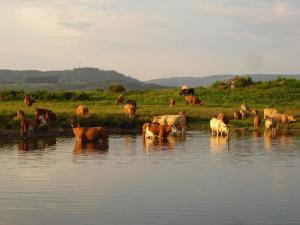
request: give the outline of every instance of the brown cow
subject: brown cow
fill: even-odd
[[[176,99],[171,98],[170,101],[170,107],[174,107],[176,103],[175,100]]]
[[[89,112],[89,108],[88,110],[87,106],[83,105],[77,105],[76,108],[76,113],[77,117],[85,117]]]
[[[296,120],[293,115],[283,114],[277,113],[277,116],[276,117],[280,124],[289,124],[291,122],[295,122]]]
[[[203,102],[196,96],[185,96],[185,103],[188,104],[190,103],[196,105],[200,105],[198,106],[203,105]]]
[[[50,111],[51,112],[47,112],[45,115],[45,119],[47,122],[48,123],[55,123],[57,119],[57,116],[54,112]]]
[[[217,117],[218,120],[222,120],[227,126],[229,122],[229,117],[226,115],[222,113],[219,113]]]
[[[25,114],[24,111],[20,110],[18,110],[17,113],[17,117],[20,121],[21,136],[25,138],[27,138],[29,137],[30,139],[34,137],[35,135],[36,129],[41,122],[41,119],[39,118],[34,119],[36,120],[29,120],[25,118]]]
[[[24,103],[27,107],[31,107],[34,102],[35,104],[35,99],[30,98],[30,96],[29,95],[25,95],[24,98]]]
[[[73,132],[76,138],[79,143],[88,142],[98,142],[101,138],[102,142],[106,142],[108,140],[109,134],[108,129],[103,127],[77,127],[73,125],[72,126]]]
[[[125,106],[124,104],[124,112],[126,117],[133,118],[135,117],[136,109],[134,105],[130,104],[126,104]]]
[[[261,120],[259,116],[257,115],[256,114],[253,118],[254,130],[258,130],[261,123]]]
[[[148,138],[152,137],[157,136],[161,139],[167,139],[167,137],[171,134],[172,130],[173,132],[177,130],[171,125],[162,125],[151,123],[144,123],[143,126],[143,134]]]
[[[119,95],[116,99],[116,105],[122,104],[124,100],[124,96],[123,95]]]
[[[239,111],[235,111],[233,116],[235,120],[241,120],[242,119],[242,115]]]

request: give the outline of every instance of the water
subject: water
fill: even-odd
[[[253,133],[236,133],[231,135],[229,142],[223,138],[212,138],[208,132],[189,132],[185,137],[173,138],[167,143],[144,141],[140,135],[114,135],[110,137],[109,145],[92,145],[78,146],[74,138],[64,138],[41,140],[32,143],[16,141],[12,141],[0,144],[1,183],[0,188],[0,225],[69,224],[75,225],[102,224],[123,225],[166,224],[300,224],[300,136],[287,133],[273,138],[268,135]]]

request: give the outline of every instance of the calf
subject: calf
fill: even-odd
[[[259,116],[257,115],[256,114],[253,118],[254,130],[258,130],[261,123],[261,120]]]
[[[235,111],[233,116],[235,120],[241,120],[242,119],[242,115],[239,111]]]
[[[185,96],[185,103],[188,104],[190,103],[196,105],[200,105],[198,106],[203,105],[203,102],[196,96]]]
[[[77,117],[85,117],[87,114],[88,116],[89,110],[87,107],[88,106],[82,105],[77,105],[76,108],[76,113]]]
[[[172,98],[171,100],[170,98],[170,107],[174,107],[176,103],[175,101],[176,100]]]
[[[106,142],[108,140],[109,134],[108,129],[103,127],[77,127],[73,125],[72,126],[73,132],[76,138],[79,143],[86,142],[98,142],[101,138],[102,142]]]
[[[136,109],[134,105],[130,104],[126,104],[125,106],[124,104],[124,112],[126,117],[133,118],[135,117]]]
[[[35,104],[35,100],[31,98],[30,97],[29,95],[25,95],[24,98],[24,103],[27,107],[31,107],[34,102]]]

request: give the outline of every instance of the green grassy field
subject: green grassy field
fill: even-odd
[[[72,121],[76,120],[75,111],[75,106],[79,104],[83,104],[87,105],[90,111],[89,117],[81,121],[82,125],[91,126],[106,126],[114,128],[133,129],[139,128],[145,122],[149,122],[152,115],[173,114],[177,114],[180,110],[184,110],[188,116],[189,127],[193,129],[209,129],[209,119],[221,112],[228,115],[232,118],[233,112],[240,109],[241,103],[245,102],[249,105],[251,109],[259,109],[261,117],[264,108],[271,107],[278,109],[280,112],[292,114],[298,118],[300,117],[300,80],[294,80],[278,79],[277,81],[257,83],[244,88],[221,90],[217,88],[196,88],[196,95],[204,102],[204,106],[199,107],[190,105],[186,106],[182,97],[178,93],[180,89],[176,88],[170,89],[139,91],[130,91],[122,93],[126,99],[135,99],[138,105],[137,116],[132,120],[125,118],[123,111],[123,105],[115,105],[115,99],[120,93],[111,93],[106,91],[64,92],[49,93],[45,91],[27,93],[37,99],[37,102],[30,108],[25,107],[22,99],[24,92],[10,92],[8,91],[0,92],[1,103],[0,104],[0,129],[17,129],[19,122],[13,119],[15,117],[17,110],[21,109],[25,111],[26,115],[30,118],[34,117],[35,108],[44,108],[52,110],[58,114],[57,128],[69,128]],[[235,128],[252,128],[252,118],[240,121],[231,120],[230,125]],[[176,99],[176,106],[173,108],[168,107],[170,98]],[[291,124],[289,128],[300,128],[300,124],[299,120],[295,123]]]

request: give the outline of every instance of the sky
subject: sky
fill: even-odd
[[[294,74],[299,72],[300,38],[300,0],[294,0],[150,0],[8,0],[1,0],[0,6],[0,26],[1,34],[0,43],[0,69],[19,69],[57,70],[84,67],[95,67],[106,70],[115,70],[142,80],[178,76],[202,76],[216,74],[240,74],[263,73]]]

